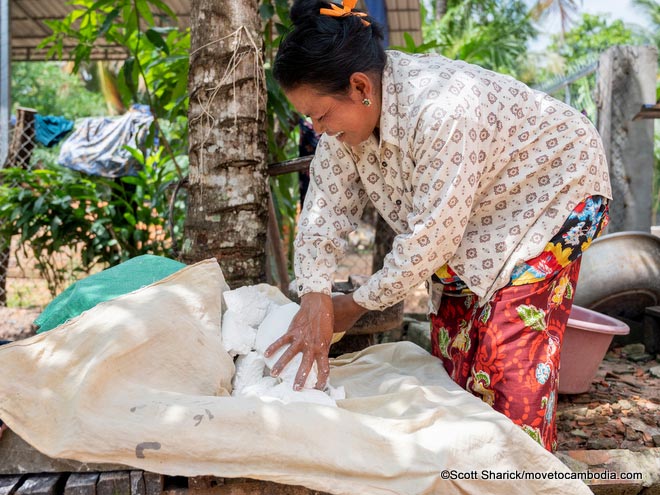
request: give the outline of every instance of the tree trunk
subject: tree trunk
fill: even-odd
[[[190,263],[213,257],[218,261],[231,288],[265,281],[266,257],[265,252],[268,212],[267,148],[265,126],[266,94],[262,55],[261,23],[257,0],[192,0],[191,5],[191,49],[188,85],[190,98],[189,111],[189,180],[187,213],[184,230],[185,238],[181,256],[182,261]]]

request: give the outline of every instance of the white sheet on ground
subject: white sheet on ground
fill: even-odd
[[[414,344],[402,342],[376,346],[333,360],[331,376],[332,385],[345,387],[347,397],[334,408],[317,404],[266,402],[256,398],[229,397],[234,365],[221,343],[221,293],[228,289],[216,260],[209,260],[188,267],[157,283],[99,305],[54,330],[0,348],[0,417],[22,438],[48,456],[88,462],[116,463],[170,475],[245,477],[303,486],[335,494],[537,494],[592,493],[581,481],[549,479],[500,481],[482,478],[482,471],[544,477],[571,472],[556,458],[542,448],[512,422],[454,384],[438,360]],[[442,471],[451,470],[476,479],[443,480]]]

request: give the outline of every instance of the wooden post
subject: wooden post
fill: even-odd
[[[632,120],[642,104],[655,103],[656,95],[657,49],[650,46],[615,46],[604,52],[600,58],[597,76],[598,106],[598,129],[602,137],[609,166],[613,195],[610,213],[609,233],[621,231],[650,231],[652,206],[652,192],[654,161],[653,120]]]

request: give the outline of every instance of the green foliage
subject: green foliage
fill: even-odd
[[[76,118],[104,114],[106,110],[104,99],[100,94],[88,91],[78,76],[67,73],[61,63],[47,62],[17,62],[12,64],[11,79],[13,111],[19,106],[33,108],[43,115],[58,115],[72,120]]]
[[[483,0],[477,1],[453,2],[441,20],[433,20],[423,26],[424,41],[428,44],[437,44],[437,48],[431,47],[432,51],[438,52],[449,58],[463,60],[499,72],[517,76],[521,61],[527,50],[527,42],[535,36],[536,32],[526,6],[522,0]]]
[[[70,267],[62,267],[57,256],[64,247],[78,247],[81,260],[77,270],[87,273],[96,264],[111,266],[141,254],[168,254],[182,235],[185,210],[183,200],[172,197],[175,183],[182,179],[187,165],[187,80],[190,40],[189,30],[156,26],[152,11],[160,11],[176,25],[172,11],[160,0],[77,0],[73,10],[61,21],[46,21],[54,33],[41,43],[40,47],[49,47],[49,56],[63,57],[64,40],[77,42],[72,53],[75,71],[89,62],[93,45],[102,38],[126,48],[127,58],[117,74],[118,88],[125,106],[140,102],[149,106],[155,118],[144,150],[129,149],[142,168],[138,175],[115,180],[88,176],[55,166],[55,151],[35,151],[34,159],[39,160],[42,170],[29,171],[14,169],[3,171],[3,184],[16,184],[16,187],[4,186],[0,200],[0,229],[5,235],[18,234],[24,250],[30,248],[53,295],[73,276]],[[78,118],[83,111],[74,105],[68,115]],[[69,105],[79,94],[65,100]]]
[[[606,17],[587,14],[583,14],[581,18],[580,23],[566,33],[563,40],[559,35],[553,35],[553,43],[549,46],[549,50],[559,53],[568,63],[574,64],[583,62],[594,55],[602,52],[608,48],[615,45],[638,44],[642,40],[620,20],[608,21]]]
[[[404,41],[404,45],[400,46],[396,46],[394,45],[389,48],[409,53],[428,53],[440,49],[441,45],[436,40],[432,40],[428,42],[417,44],[411,35],[407,31],[403,35]]]
[[[7,168],[0,171],[0,236],[19,235],[23,251],[29,248],[52,294],[56,295],[71,279],[70,267],[60,265],[61,253],[67,249],[79,249],[80,265],[76,270],[87,273],[97,264],[111,266],[141,254],[168,254],[168,231],[167,220],[173,185],[178,178],[172,163],[159,153],[154,153],[146,157],[141,151],[130,149],[133,154],[143,165],[143,170],[133,177],[125,177],[116,180],[91,176],[57,167],[34,170]],[[183,201],[174,201],[175,218],[182,219]],[[174,235],[180,237],[182,226],[180,221],[174,225]]]
[[[558,35],[553,36],[553,43],[548,47],[550,51],[558,54],[563,61],[565,73],[570,74],[582,67],[597,60],[599,55],[609,47],[617,45],[631,45],[643,43],[643,38],[634,32],[620,20],[610,22],[606,17],[584,14],[580,17],[580,22],[562,36]],[[586,114],[595,123],[597,119],[597,107],[594,97],[596,85],[595,73],[575,81],[566,89],[561,89],[560,93],[554,95]],[[540,72],[540,78],[544,78],[544,71]]]
[[[74,40],[76,45],[72,53],[76,69],[89,60],[93,45],[102,37],[127,49],[127,58],[117,76],[119,90],[126,107],[135,102],[149,105],[156,118],[150,139],[160,130],[159,138],[177,168],[187,152],[187,112],[188,102],[187,83],[190,41],[189,30],[182,31],[174,27],[166,28],[156,26],[152,12],[160,11],[176,26],[176,19],[170,9],[160,0],[76,0],[75,9],[65,19],[48,23],[54,33],[40,44],[50,48],[50,55],[62,57],[65,39]],[[267,124],[269,162],[282,161],[297,155],[297,116],[272,77],[271,66],[275,49],[290,24],[288,13],[290,7],[286,0],[265,0],[259,9],[264,22],[266,80],[268,93]],[[272,179],[272,189],[281,228],[291,240],[296,218],[298,188],[296,174]],[[163,139],[163,129],[172,128],[175,139]]]
[[[179,116],[187,116],[187,80],[190,39],[189,30],[181,30],[176,27],[157,27],[151,10],[162,12],[162,16],[169,19],[172,26],[176,26],[176,18],[170,8],[160,0],[77,0],[74,9],[63,20],[45,21],[53,31],[52,35],[44,39],[39,46],[49,48],[48,55],[62,58],[65,40],[74,40],[76,44],[71,54],[75,63],[74,70],[78,70],[83,62],[89,62],[94,44],[101,38],[126,48],[127,57],[118,74],[119,89],[126,106],[135,103],[147,104],[157,119],[175,120]]]

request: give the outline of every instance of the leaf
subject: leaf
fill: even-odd
[[[162,51],[169,55],[170,51],[169,52],[169,47],[162,37],[158,32],[153,29],[147,29],[146,36],[153,45],[158,48]]]
[[[155,6],[166,14],[173,19],[177,19],[177,17],[173,10],[165,3],[163,1],[159,0],[148,0],[151,4]]]
[[[98,0],[86,10],[90,11],[94,11],[101,10],[105,7],[110,5],[114,5],[116,2],[116,0]]]
[[[43,207],[45,201],[45,197],[43,195],[38,197],[34,204],[33,209],[34,212],[37,213],[41,211]]]
[[[525,324],[525,325],[536,331],[543,331],[546,329],[545,314],[545,310],[529,305],[521,305],[517,307],[518,314]]]
[[[145,21],[149,26],[153,26],[155,23],[149,5],[146,0],[134,0],[135,4],[137,5],[137,9],[139,13]]]
[[[259,8],[259,12],[262,19],[265,20],[270,20],[275,14],[275,10],[271,3],[262,3]]]
[[[98,36],[101,37],[105,35],[108,31],[111,26],[120,13],[120,9],[114,9],[107,15],[99,31],[98,32]]]
[[[134,227],[137,223],[135,217],[129,212],[125,212],[123,216],[123,217],[130,225]],[[129,232],[125,229],[122,229],[122,234],[126,234]]]
[[[134,76],[137,71],[137,67],[135,63],[135,60],[132,56],[125,61],[122,69],[123,73],[124,79],[126,86],[133,95],[136,95],[137,81],[137,77]]]
[[[140,165],[144,165],[145,161],[145,159],[144,155],[142,151],[133,147],[126,145],[122,145],[122,147],[121,148],[129,152],[132,156]]]

